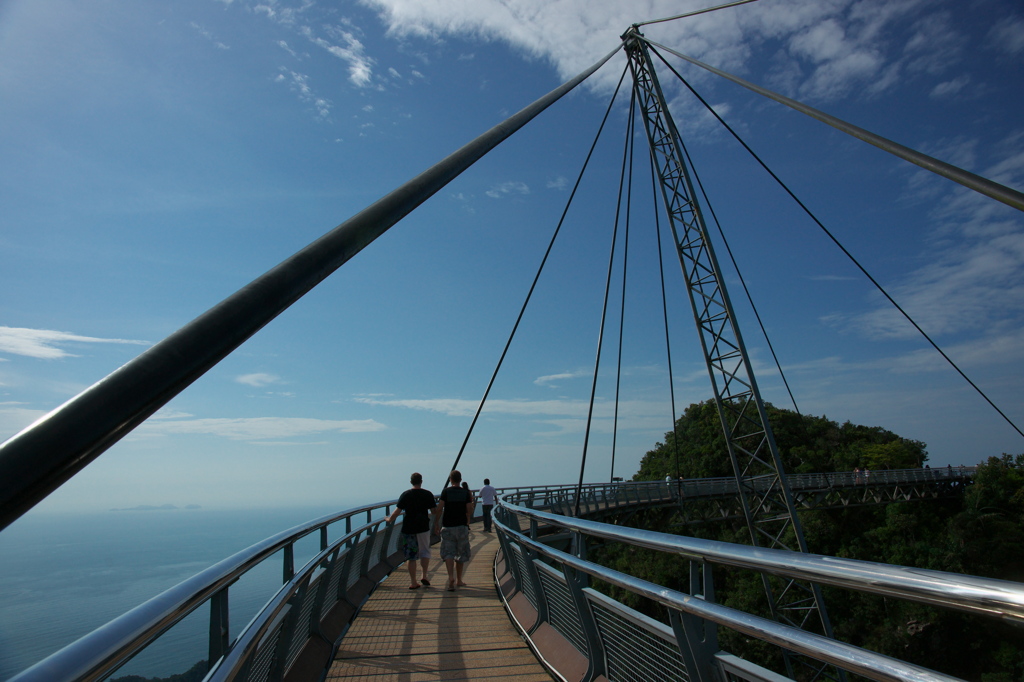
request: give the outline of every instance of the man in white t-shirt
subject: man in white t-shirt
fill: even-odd
[[[483,510],[483,518],[484,532],[491,532],[491,514],[497,498],[497,494],[495,488],[491,486],[488,478],[484,478],[484,485],[479,492]]]

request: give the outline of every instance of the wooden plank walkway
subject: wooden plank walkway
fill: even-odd
[[[507,616],[494,585],[493,563],[499,544],[493,533],[483,533],[478,523],[471,530],[472,559],[465,567],[464,581],[469,585],[454,592],[446,592],[447,574],[443,563],[438,557],[439,546],[434,545],[429,578],[433,586],[410,591],[408,569],[403,563],[371,595],[342,641],[326,679],[330,681],[407,682],[442,680],[446,681],[503,679],[512,682],[549,682],[553,679],[535,657]]]

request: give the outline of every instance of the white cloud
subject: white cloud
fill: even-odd
[[[521,400],[491,399],[485,405],[482,414],[524,417],[559,417],[586,418],[589,408],[588,402],[584,400],[563,399],[543,400]],[[474,415],[480,401],[451,398],[415,399],[380,399],[363,396],[355,398],[356,402],[374,406],[394,407],[439,413],[455,417],[469,417]],[[632,419],[643,418],[653,414],[663,421],[664,403],[638,400],[620,401],[619,408],[620,418],[628,417]],[[614,414],[614,404],[600,400],[595,403],[594,418],[607,419]]]
[[[591,374],[582,370],[576,370],[578,371],[543,376],[536,378],[533,383],[537,385],[550,385],[563,380],[572,379],[589,376]]]
[[[499,199],[514,194],[525,195],[530,193],[529,187],[525,183],[518,181],[508,181],[495,186],[484,193],[489,197]]]
[[[358,87],[365,87],[371,84],[373,60],[366,55],[364,46],[351,32],[335,26],[327,25],[325,29],[331,38],[341,44],[336,44],[315,35],[312,29],[306,25],[299,30],[304,36],[314,44],[324,49],[348,64],[349,80]]]
[[[289,46],[287,42],[283,40],[279,40],[276,44],[286,51],[293,57],[298,57],[297,53]]]
[[[226,50],[231,49],[227,45],[220,41],[216,40],[212,33],[209,30],[195,22],[191,22],[190,27],[192,28],[201,36],[212,43],[219,49]]]
[[[77,356],[60,347],[78,343],[96,343],[148,345],[147,341],[101,338],[78,335],[68,332],[0,326],[0,352],[42,359],[54,359]]]
[[[772,79],[798,86],[804,97],[830,98],[840,96],[859,86],[887,89],[897,86],[906,71],[925,67],[942,68],[957,57],[960,40],[953,24],[926,0],[790,0],[785,3],[758,3],[697,16],[686,20],[646,26],[641,29],[650,39],[678,47],[682,52],[728,70],[745,70],[753,46],[770,40],[783,45]],[[437,38],[450,35],[505,42],[529,56],[549,60],[564,80],[577,74],[609,51],[626,28],[635,22],[678,14],[680,7],[676,0],[647,0],[637,3],[623,3],[616,0],[565,0],[538,4],[535,0],[363,0],[377,9],[392,35]],[[991,39],[1005,50],[1014,50],[1019,30],[1010,22]],[[587,86],[610,91],[619,71],[613,68],[600,72]],[[892,28],[917,18],[913,34],[901,43]]]
[[[258,388],[274,384],[281,383],[281,378],[275,375],[264,373],[252,373],[239,376],[234,381],[246,385]]]
[[[147,421],[135,431],[136,436],[175,435],[211,435],[238,441],[264,441],[270,439],[292,438],[332,432],[345,433],[374,432],[384,430],[386,426],[372,419],[358,420],[328,420],[308,418],[258,417],[254,418],[222,418],[176,419],[169,418]]]
[[[546,186],[549,189],[563,190],[569,185],[568,180],[563,176],[559,176],[555,178],[547,181]]]
[[[1014,55],[1024,52],[1024,18],[1017,16],[1012,16],[1004,19],[993,27],[989,34],[989,40],[996,49],[1010,55]]]
[[[970,76],[962,75],[952,80],[941,83],[934,87],[929,96],[934,99],[939,99],[956,95],[967,86],[970,81]]]
[[[288,82],[291,89],[298,94],[300,100],[313,105],[319,117],[323,119],[327,118],[333,105],[330,101],[315,94],[309,83],[309,76],[281,67],[278,75],[274,80],[278,82]]]

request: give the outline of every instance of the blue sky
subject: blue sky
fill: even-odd
[[[697,8],[693,2],[370,0],[343,3],[186,0],[175,2],[7,0],[0,10],[0,437],[14,434],[356,212],[609,52],[629,24]],[[40,505],[34,513],[163,504],[217,506],[344,505],[397,496],[413,469],[438,488],[460,445],[624,63],[620,58],[430,200]],[[1019,190],[1024,184],[1024,10],[1013,0],[762,1],[644,30],[650,38]],[[894,313],[850,264],[678,86],[668,83],[675,113],[803,412],[885,427],[928,444],[933,467],[1024,450],[1022,440]],[[683,73],[973,379],[1019,424],[1024,423],[1024,223],[1020,214],[704,73],[681,66]],[[619,104],[460,467],[475,486],[488,476],[498,485],[573,482],[578,475],[626,114]],[[616,474],[628,476],[671,423],[649,205],[633,214]],[[678,267],[668,269],[677,409],[711,396]],[[586,478],[605,481],[610,467],[615,327],[608,332]],[[789,403],[733,273],[728,280],[766,400]]]

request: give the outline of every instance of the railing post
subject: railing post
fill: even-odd
[[[210,598],[210,613],[207,668],[208,670],[227,652],[229,644],[229,610],[228,587],[224,587]]]
[[[531,634],[543,623],[548,622],[549,614],[548,616],[547,600],[535,561],[541,561],[534,550],[519,546],[523,556],[527,575],[523,576],[524,581],[529,580],[533,588],[533,592],[536,597],[536,602],[535,606],[537,613],[537,618],[535,623],[526,633]]]
[[[572,545],[571,551],[574,556],[584,561],[588,561],[588,553],[587,536],[577,531],[571,531]],[[582,587],[588,587],[590,576],[584,573],[580,575],[579,581]]]
[[[327,525],[320,527],[320,550],[321,552],[327,549],[328,545],[328,534]]]
[[[690,674],[690,679],[702,682],[718,682],[715,663],[715,655],[719,650],[717,635],[717,625],[693,615],[669,609],[670,623],[676,636],[677,644],[685,665]],[[694,597],[712,603],[714,599],[713,581],[710,567],[704,562],[690,561],[689,592]]]
[[[375,527],[367,530],[364,541],[365,543],[360,569],[360,578],[368,574],[370,555],[372,551],[377,529]]]
[[[588,651],[588,669],[581,682],[589,682],[598,677],[606,675],[604,650],[596,620],[591,610],[590,605],[583,591],[590,576],[563,564],[561,568],[570,595],[573,601],[586,642]]]
[[[294,576],[294,547],[293,543],[288,543],[283,549],[283,583],[289,582]]]

